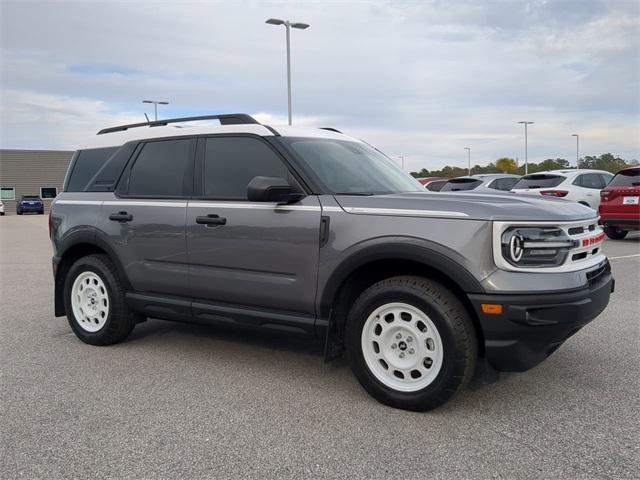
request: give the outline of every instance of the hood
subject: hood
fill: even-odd
[[[343,209],[351,214],[432,217],[506,221],[551,221],[564,222],[588,220],[597,217],[597,212],[583,205],[563,199],[511,194],[437,193],[416,193],[364,196],[335,195],[336,200]]]

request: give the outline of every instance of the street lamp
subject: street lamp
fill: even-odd
[[[529,174],[528,173],[528,131],[527,129],[528,125],[534,124],[534,122],[530,121],[520,121],[518,123],[520,124],[524,124],[525,138],[525,175]]]
[[[579,135],[577,134],[573,134],[570,136],[576,137],[576,169],[579,169]]]
[[[468,151],[468,171],[469,177],[471,174],[471,156],[470,158],[471,152],[471,148],[469,147],[464,147],[464,149]]]
[[[288,124],[292,126],[292,111],[291,88],[291,70],[290,47],[290,28],[294,28],[303,30],[309,28],[310,25],[303,23],[295,22],[297,23],[292,23],[288,20],[284,20],[272,18],[266,20],[266,24],[277,25],[284,25],[286,30],[286,44],[287,66],[287,82],[288,104]]]
[[[154,104],[154,109],[155,115],[154,117],[157,122],[158,119],[157,110],[157,106],[160,105],[168,105],[169,103],[170,102],[163,101],[147,100],[143,100],[142,103],[149,104]]]

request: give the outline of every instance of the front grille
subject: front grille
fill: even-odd
[[[586,245],[582,243],[586,239],[591,239],[599,228],[595,219],[590,221],[582,222],[580,224],[566,227],[565,231],[572,239],[576,241],[576,246],[570,254],[568,263],[587,261],[591,258],[599,253],[599,248],[595,247],[591,244]]]
[[[592,232],[595,231],[596,227],[596,223],[592,223],[588,225],[584,225],[576,227],[572,227],[568,229],[568,234],[571,235],[581,235],[588,232]]]

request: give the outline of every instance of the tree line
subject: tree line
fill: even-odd
[[[578,164],[581,169],[586,168],[608,171],[614,173],[621,169],[626,167],[640,164],[637,160],[627,161],[610,153],[606,153],[599,156],[586,156],[580,159]],[[471,174],[508,173],[523,175],[525,174],[525,167],[523,162],[519,166],[514,158],[503,157],[485,166],[476,165],[471,168]],[[429,170],[424,168],[419,171],[411,172],[411,175],[417,178],[426,177],[441,177],[450,178],[468,175],[468,169],[455,166],[447,166],[438,170]],[[568,160],[560,158],[553,159],[549,158],[538,163],[528,162],[528,173],[533,173],[544,171],[573,168]]]

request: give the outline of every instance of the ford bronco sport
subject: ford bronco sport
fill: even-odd
[[[390,406],[413,410],[428,410],[443,404],[469,381],[479,361],[499,371],[524,371],[538,364],[605,308],[614,286],[609,264],[602,251],[603,234],[593,209],[561,200],[509,195],[450,194],[429,192],[372,146],[331,129],[271,128],[242,113],[157,121],[105,129],[73,155],[62,193],[54,200],[50,216],[56,316],[66,315],[72,330],[83,342],[104,346],[125,340],[136,324],[149,317],[206,324],[229,324],[317,338],[324,343],[327,359],[345,353],[356,378],[373,397]],[[186,127],[185,121],[219,119],[220,125]]]

